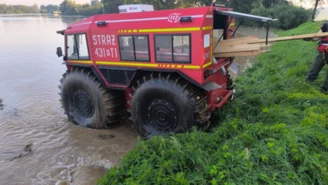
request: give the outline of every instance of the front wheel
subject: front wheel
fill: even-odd
[[[140,79],[132,96],[131,111],[131,117],[133,122],[138,126],[140,135],[147,138],[156,135],[166,135],[172,133],[180,133],[189,131],[194,126],[202,128],[208,127],[210,115],[207,103],[206,98],[202,92],[191,84],[178,77],[174,78],[169,75],[163,76],[160,74],[152,75],[143,78],[142,83]]]
[[[122,117],[123,109],[123,104],[124,102],[118,93],[114,91],[104,89],[101,85],[91,73],[92,72],[84,72],[83,70],[75,69],[70,71],[63,75],[63,79],[61,81],[60,89],[61,101],[64,109],[70,121],[80,126],[98,129],[104,129],[120,123]]]

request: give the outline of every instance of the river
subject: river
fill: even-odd
[[[0,16],[0,99],[0,142],[0,185],[30,185],[73,184],[84,185],[95,184],[96,180],[105,173],[105,170],[119,163],[121,158],[135,145],[137,136],[134,128],[128,123],[111,130],[94,130],[77,126],[68,122],[59,102],[59,81],[66,68],[62,63],[62,59],[57,57],[55,53],[58,46],[63,47],[64,37],[55,32],[66,28],[68,24],[76,21],[82,18],[38,16],[28,16]]]
[[[120,163],[121,158],[135,145],[137,136],[135,130],[129,122],[110,130],[96,130],[80,127],[68,122],[59,102],[59,81],[66,68],[62,63],[62,59],[57,57],[55,53],[58,46],[63,48],[64,40],[63,36],[56,34],[56,31],[66,28],[68,24],[81,19],[69,17],[54,17],[35,15],[15,16],[0,16],[0,139],[0,184],[9,185],[35,185],[68,184],[85,185],[94,184],[100,176],[103,176],[107,169]],[[243,70],[255,59],[245,57],[237,60]],[[245,35],[263,35],[263,29],[258,30],[241,28]]]

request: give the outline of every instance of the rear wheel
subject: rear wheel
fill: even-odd
[[[144,77],[141,81],[139,79],[132,95],[131,110],[131,117],[133,122],[138,126],[138,130],[141,136],[148,138],[155,135],[166,135],[172,133],[180,133],[189,131],[193,126],[197,126],[199,128],[207,128],[209,124],[210,113],[209,113],[205,95],[196,87],[177,76],[174,77],[170,75],[154,74]]]
[[[123,100],[121,96],[116,92],[112,90],[105,90],[92,74],[91,76],[91,72],[86,72],[83,70],[76,69],[67,72],[63,75],[63,79],[61,81],[60,89],[61,101],[64,109],[70,121],[80,126],[98,129],[103,129],[108,128],[117,124],[121,122],[122,118],[123,110]]]

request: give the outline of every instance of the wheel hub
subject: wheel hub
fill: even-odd
[[[74,92],[73,99],[74,107],[79,114],[84,117],[88,117],[88,118],[92,116],[94,112],[94,104],[90,97],[88,93],[84,91],[79,90]]]
[[[148,107],[148,119],[152,126],[157,130],[165,132],[174,130],[177,125],[177,113],[172,104],[171,105],[168,101],[161,99],[162,100],[156,99],[151,102]]]

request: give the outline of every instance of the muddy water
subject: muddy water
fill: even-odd
[[[56,47],[63,46],[63,37],[55,32],[64,28],[70,23],[80,18],[58,18],[42,16],[29,16],[9,17],[0,16],[0,126],[0,184],[20,185],[41,184],[49,185],[54,184],[95,184],[98,177],[103,175],[106,169],[118,164],[122,156],[134,146],[137,135],[131,125],[127,123],[112,130],[95,130],[79,127],[68,122],[60,106],[58,88],[60,78],[65,69],[61,59],[55,55]]]

